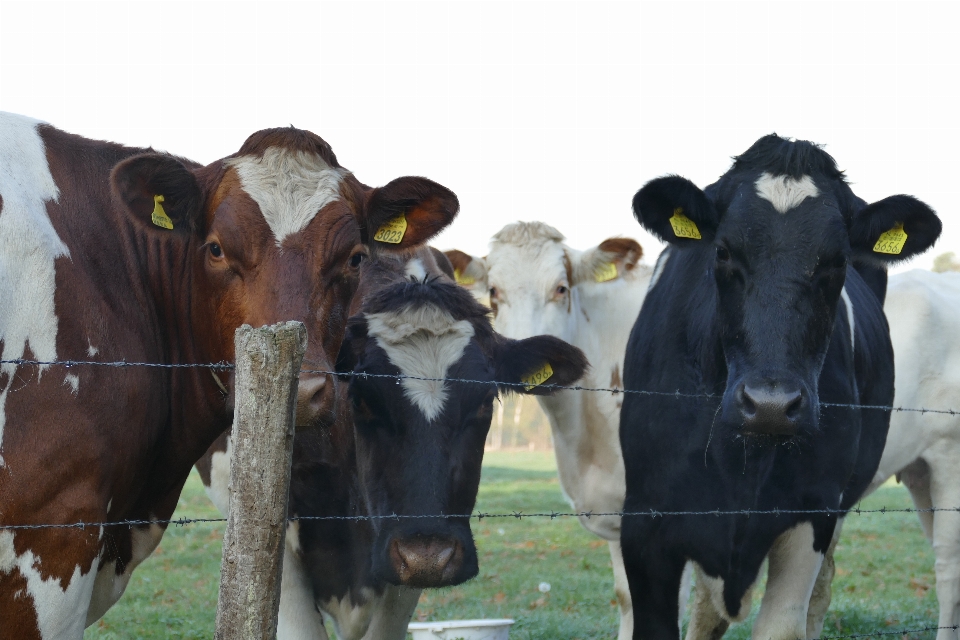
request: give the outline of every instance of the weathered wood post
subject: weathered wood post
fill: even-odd
[[[222,640],[272,639],[276,636],[289,490],[298,376],[306,347],[306,330],[301,322],[288,322],[256,329],[244,324],[235,333],[235,415],[232,433],[230,507],[224,539],[215,638]]]

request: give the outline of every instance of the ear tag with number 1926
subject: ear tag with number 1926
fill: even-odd
[[[903,228],[903,223],[898,222],[889,230],[881,234],[873,249],[874,252],[895,255],[899,255],[902,251],[908,235]]]
[[[674,209],[673,214],[669,221],[677,238],[686,238],[698,240],[703,239],[696,224],[690,219],[684,215],[681,206]]]
[[[393,244],[399,244],[403,238],[408,225],[404,214],[400,214],[384,223],[379,229],[374,237],[375,241]]]

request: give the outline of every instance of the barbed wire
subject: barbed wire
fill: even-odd
[[[233,364],[224,362],[214,363],[156,363],[117,361],[110,362],[66,360],[54,361],[45,361],[22,359],[0,360],[0,364],[14,364],[20,366],[63,366],[67,368],[85,365],[120,368],[141,366],[154,368],[177,369],[203,368],[211,370],[227,371],[236,369]],[[433,382],[443,382],[517,388],[531,387],[530,383],[453,378],[444,378],[417,376],[402,374],[384,374],[361,372],[345,372],[317,369],[301,369],[299,373],[319,374],[344,378],[355,376],[365,378],[387,379],[394,380],[399,384],[403,380],[411,380]],[[557,391],[576,391],[668,397],[680,399],[704,399],[719,400],[723,397],[716,394],[660,391],[627,389],[616,387],[589,387],[578,385],[541,384],[536,386],[542,389]],[[820,406],[826,407],[903,412],[960,416],[960,410],[944,409],[916,408],[897,406],[844,403],[820,402]]]
[[[359,514],[351,515],[289,516],[286,521],[356,521],[436,519],[440,518],[461,519],[475,519],[481,522],[485,519],[511,519],[548,518],[552,520],[570,518],[618,517],[622,518],[637,517],[702,516],[761,516],[812,515],[821,514],[845,516],[851,514],[859,515],[874,514],[960,512],[960,507],[900,508],[889,508],[885,507],[866,509],[857,507],[846,510],[840,509],[770,509],[706,510],[663,510],[594,512],[590,511],[574,512],[553,511],[528,513],[517,511],[506,513],[484,512],[480,511],[467,514],[389,514],[379,515]],[[0,525],[0,530],[27,530],[57,528],[70,528],[81,529],[101,527],[167,525],[183,526],[198,523],[226,523],[226,518],[196,518],[183,517],[172,519],[141,519],[104,522],[45,523],[39,524]]]
[[[814,640],[851,640],[861,638],[866,638],[879,636],[900,635],[912,634],[937,631],[942,630],[952,630],[956,631],[960,625],[954,625],[950,626],[935,626],[912,629],[906,629],[886,631],[877,631],[869,633],[863,633],[834,636],[822,636]]]

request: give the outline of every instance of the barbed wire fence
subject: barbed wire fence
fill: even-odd
[[[515,519],[547,518],[551,520],[574,518],[614,517],[627,518],[660,518],[673,516],[738,517],[805,515],[821,514],[843,516],[849,515],[960,512],[960,505],[951,507],[907,508],[881,508],[863,509],[858,506],[848,509],[754,509],[674,510],[582,512],[569,511],[489,513],[480,511],[457,514],[393,514],[387,515],[355,514],[351,515],[289,516],[286,521],[364,521],[451,518],[462,519]],[[235,365],[227,362],[205,363],[160,363],[129,361],[58,360],[50,361],[16,358],[0,360],[0,365],[71,368],[85,366],[122,369],[136,367],[173,370],[206,369],[214,373],[235,371]],[[95,522],[0,524],[0,530],[79,529],[117,527],[142,527],[155,525],[181,527],[201,523],[228,523],[228,518],[198,518],[183,517],[167,519],[138,519]],[[501,389],[528,388],[529,383],[457,378],[440,378],[406,375],[301,368],[298,373],[350,378],[355,377],[393,380],[400,385],[404,379],[420,381],[491,386]],[[540,388],[550,390],[667,397],[679,400],[721,400],[718,394],[628,389],[616,387],[591,387],[579,385],[540,384]],[[960,409],[895,406],[821,402],[820,407],[827,407],[952,416],[960,416]],[[903,636],[947,630],[957,631],[960,625],[934,626],[821,637],[815,640],[848,640],[884,636]]]

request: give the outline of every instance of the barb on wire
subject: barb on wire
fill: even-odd
[[[153,363],[118,361],[113,362],[64,360],[60,361],[44,361],[21,359],[0,360],[0,365],[11,364],[22,366],[63,366],[67,368],[83,365],[120,368],[140,366],[156,368],[175,369],[201,368],[226,371],[236,368],[233,364],[224,362],[214,363]],[[454,378],[441,378],[417,376],[402,374],[389,374],[342,372],[318,369],[301,369],[300,374],[307,373],[346,378],[356,375],[368,378],[382,378],[399,381],[405,379],[430,382],[444,382],[518,388],[529,386],[528,383]],[[671,397],[677,399],[704,399],[717,401],[721,399],[721,395],[705,393],[691,393],[676,391],[660,391],[597,387],[588,387],[576,385],[541,384],[541,388],[549,390],[595,392]],[[934,414],[960,416],[960,410],[946,409],[915,408],[881,405],[866,405],[847,403],[820,402],[820,406],[826,407]]]
[[[428,514],[350,515],[290,516],[287,521],[339,521],[406,520],[448,518],[457,519],[511,519],[548,518],[553,521],[562,518],[633,517],[645,517],[658,518],[668,516],[745,516],[768,515],[776,517],[784,515],[811,515],[815,514],[848,515],[936,512],[960,512],[960,507],[902,508],[881,507],[873,509],[852,508],[848,510],[836,509],[761,509],[665,511],[655,510],[642,511],[580,512],[559,512],[555,511],[526,513],[521,511],[502,513],[477,512],[465,514]],[[85,522],[11,525],[0,525],[0,530],[22,530],[56,528],[75,528],[79,529],[121,526],[173,525],[180,526],[197,523],[225,523],[227,518],[183,518],[175,519],[128,520],[109,522]]]

